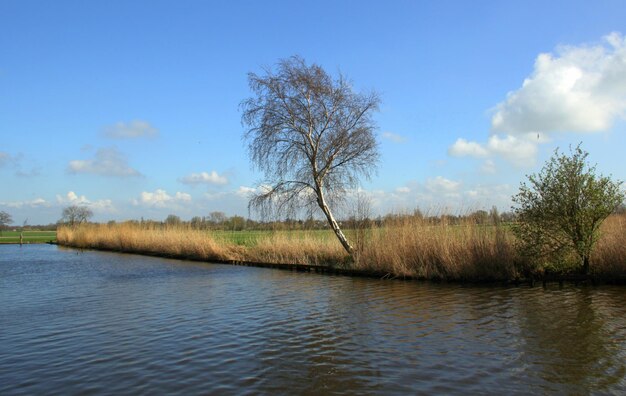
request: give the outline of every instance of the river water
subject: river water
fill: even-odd
[[[365,394],[418,394],[517,393],[618,394],[626,392],[626,287],[491,287],[374,280],[192,262],[59,248],[47,245],[0,245],[0,394]]]

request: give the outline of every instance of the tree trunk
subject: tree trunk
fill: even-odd
[[[588,255],[585,255],[583,258],[583,262],[582,271],[584,275],[589,275],[590,264]]]
[[[349,255],[350,253],[351,257],[355,251],[341,230],[332,213],[326,203],[323,193],[320,188],[317,193],[318,197],[318,204],[322,210],[326,217],[332,229],[342,245]]]

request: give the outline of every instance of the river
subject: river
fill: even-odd
[[[626,287],[519,287],[477,286],[364,279],[192,262],[102,252],[73,250],[47,245],[0,245],[0,394],[345,394],[448,394],[491,393],[495,394],[560,393],[626,393]]]

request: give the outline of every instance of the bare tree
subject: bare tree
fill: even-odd
[[[251,159],[255,167],[265,174],[266,179],[261,185],[261,191],[251,198],[250,207],[266,214],[273,209],[281,213],[307,209],[311,212],[316,206],[323,212],[330,226],[347,252],[352,255],[353,248],[341,230],[332,213],[330,206],[344,197],[346,190],[356,186],[360,177],[369,178],[379,159],[378,147],[374,134],[376,126],[371,116],[377,110],[380,101],[376,93],[362,94],[353,92],[351,84],[343,76],[333,79],[319,65],[308,66],[301,57],[292,57],[278,62],[276,73],[266,68],[264,76],[250,73],[248,77],[254,96],[242,102],[242,120],[247,129],[244,136],[248,143]]]
[[[176,215],[172,214],[171,214],[167,216],[164,222],[166,225],[173,226],[177,226],[182,224],[182,221],[180,217]]]
[[[227,219],[227,218],[224,212],[216,211],[214,211],[209,213],[209,221],[212,223],[216,224],[220,224],[224,223]]]
[[[81,206],[73,205],[63,209],[62,216],[62,221],[67,223],[72,226],[86,222],[93,216],[93,212],[87,206]]]
[[[0,211],[0,237],[2,234],[2,230],[8,225],[13,223],[13,221],[12,217],[9,213],[2,211]]]

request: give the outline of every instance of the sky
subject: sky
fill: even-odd
[[[512,197],[529,174],[538,172],[557,147],[565,151],[581,142],[599,173],[626,181],[626,121],[626,4],[622,1],[307,1],[59,1],[0,0],[0,210],[11,214],[16,225],[54,223],[60,218],[63,207],[86,204],[94,213],[93,221],[144,219],[162,220],[171,213],[186,219],[215,211],[248,216],[247,201],[264,177],[250,166],[239,104],[251,95],[247,75],[275,67],[278,60],[298,55],[335,76],[341,73],[350,79],[356,92],[378,91],[383,102],[375,117],[381,159],[375,174],[358,187],[369,200],[373,215],[420,210],[430,213],[460,213],[493,207],[510,211]]]

